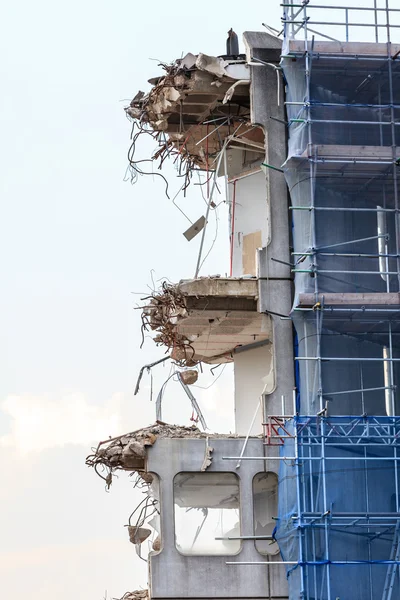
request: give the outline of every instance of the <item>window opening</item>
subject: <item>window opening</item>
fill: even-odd
[[[253,480],[254,527],[254,536],[267,536],[271,539],[260,539],[255,541],[256,549],[263,554],[274,555],[279,553],[279,548],[277,543],[271,538],[275,527],[274,517],[276,517],[278,510],[277,496],[278,486],[278,478],[276,474],[272,472],[263,472],[256,475]]]
[[[236,554],[241,549],[241,540],[230,540],[226,538],[240,536],[239,489],[239,478],[233,473],[195,473],[179,473],[174,480],[175,534],[176,547],[181,553],[191,555],[219,555]]]

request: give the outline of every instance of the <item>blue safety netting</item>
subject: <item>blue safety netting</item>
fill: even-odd
[[[384,598],[385,583],[393,575],[392,598],[398,598],[400,594],[398,571],[399,555],[396,551],[399,518],[398,507],[398,483],[400,474],[396,456],[400,453],[400,417],[356,417],[345,415],[340,417],[297,417],[288,426],[294,437],[282,447],[282,458],[279,476],[279,514],[275,535],[281,551],[282,560],[295,563],[286,565],[290,599],[305,598],[309,600],[334,598],[359,600]]]
[[[279,480],[279,511],[275,535],[287,568],[290,600],[386,600],[400,597],[399,488],[400,420],[393,415],[400,413],[398,383],[400,376],[400,309],[375,294],[399,293],[399,247],[398,148],[400,144],[400,60],[376,53],[370,56],[342,56],[332,44],[331,54],[319,52],[317,47],[294,53],[286,42],[281,63],[285,79],[288,127],[288,155],[284,170],[290,194],[293,229],[295,295],[292,315],[297,337],[296,354],[298,369],[298,416],[284,426],[294,435],[282,447]],[[334,307],[326,299],[335,293]]]

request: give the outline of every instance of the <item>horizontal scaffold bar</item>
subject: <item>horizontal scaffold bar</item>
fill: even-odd
[[[263,536],[249,535],[247,536],[236,536],[220,537],[216,537],[213,539],[218,540],[274,540],[274,539],[271,535],[267,536]]]
[[[282,3],[279,5],[283,7],[296,8],[304,8],[306,7],[308,11],[310,8],[317,9],[348,10],[361,11],[382,12],[387,13],[396,12],[400,12],[400,9],[377,7],[353,6],[343,6],[321,5],[314,5],[307,3],[300,4],[288,3]]]
[[[305,206],[291,206],[289,210],[305,210],[312,211],[310,210],[324,211],[347,212],[345,211],[352,212],[375,212],[373,213],[382,212],[400,212],[400,209],[395,209],[373,208],[368,208],[352,207],[354,208],[346,207],[327,207]]]
[[[384,387],[365,388],[357,389],[353,389],[323,394],[323,396],[335,396],[344,394],[359,393],[369,392],[373,391],[384,390],[392,389],[392,387],[388,387],[382,386]]]
[[[347,512],[335,512],[333,513],[329,511],[328,513],[309,512],[305,511],[306,512],[301,513],[302,518],[323,518],[327,517],[330,519],[341,518],[356,519],[380,519],[385,518],[396,519],[400,519],[400,512],[363,512],[359,511]]]
[[[396,462],[396,463],[400,461],[400,456],[371,457],[359,456],[346,457],[330,456],[325,456],[323,457],[319,456],[311,457],[302,455],[301,457],[272,457],[274,456],[266,457],[250,457],[246,456],[240,457],[222,457],[222,460],[259,460],[263,461],[272,460],[297,461],[303,462],[304,461],[360,461],[387,461]]]
[[[400,358],[388,357],[382,358],[384,357],[295,357],[295,360],[307,360],[324,361],[322,362],[331,361],[346,361],[344,362],[350,361],[357,362],[361,361],[376,362],[400,362]]]
[[[300,564],[296,561],[282,561],[260,562],[256,562],[246,561],[236,562],[228,561],[224,564],[231,565],[266,565],[270,566],[283,565],[297,565]]]
[[[349,306],[348,308],[340,308],[334,307],[330,305],[326,305],[320,309],[330,313],[337,312],[355,313],[359,312],[364,313],[399,313],[400,309],[373,308],[353,308],[353,306]],[[314,311],[316,310],[312,307],[295,307],[292,311],[303,311],[307,312]],[[377,334],[382,334],[383,332],[373,332]],[[386,335],[389,332],[384,332]],[[374,321],[375,319],[371,320]],[[362,304],[362,302],[359,303]]]
[[[272,562],[266,561],[259,562],[253,561],[239,561],[235,562],[231,561],[226,562],[227,565],[267,565],[269,566],[291,564],[301,566],[322,566],[331,565],[335,566],[356,565],[400,565],[400,561],[390,560],[353,560],[355,561],[347,560],[340,561],[330,560],[323,560],[321,561],[270,561]]]
[[[335,274],[341,274],[374,275],[380,275],[378,276],[387,275],[398,275],[398,271],[368,271],[346,270],[337,270],[315,269],[291,269],[291,272],[298,273],[315,273],[320,274],[324,273]]]
[[[399,55],[395,58],[386,54],[381,56],[377,55],[344,54],[332,53],[315,52],[305,51],[304,48],[301,50],[290,50],[290,54],[280,56],[283,58],[294,58],[295,56],[299,56],[303,57],[305,54],[312,55],[314,59],[317,58],[322,59],[344,60],[348,61],[349,59],[361,61],[387,61],[396,62],[400,60]]]
[[[326,124],[337,124],[358,125],[362,125],[389,126],[393,125],[397,126],[400,125],[400,122],[394,121],[370,121],[352,120],[348,120],[340,119],[342,120],[320,119],[304,119],[300,120],[308,124],[319,124],[317,123]]]
[[[400,104],[362,104],[336,103],[322,102],[310,100],[305,100],[303,101],[289,101],[285,102],[285,105],[293,106],[316,107],[335,107],[358,108],[377,108],[381,109],[388,108],[400,108]]]
[[[295,20],[293,21],[289,19],[282,19],[282,23],[293,24],[299,24],[301,25],[307,23],[307,25],[323,25],[334,26],[357,27],[364,27],[383,28],[387,28],[387,24],[363,23],[352,23],[340,22],[331,21],[333,22],[325,21],[312,21],[307,17],[306,19],[301,21]],[[390,24],[390,28],[400,28],[400,25]]]
[[[346,257],[369,258],[383,258],[381,257],[398,258],[400,255],[398,254],[372,253],[348,253],[326,252],[321,252],[317,249],[315,249],[314,252],[292,252],[291,254],[294,256],[313,256],[317,254],[321,256],[331,256]]]

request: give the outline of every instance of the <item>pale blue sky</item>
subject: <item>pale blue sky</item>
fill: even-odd
[[[162,180],[144,177],[134,186],[123,182],[130,129],[122,108],[139,89],[148,89],[147,79],[161,72],[151,57],[168,62],[187,52],[224,53],[226,33],[231,26],[240,36],[244,30],[261,30],[263,21],[279,27],[279,1],[214,3],[154,2],[70,0],[69,4],[47,0],[23,1],[3,5],[0,36],[1,61],[0,132],[2,217],[0,226],[1,278],[0,312],[1,318],[0,448],[2,471],[0,527],[1,532],[0,567],[2,594],[8,600],[41,600],[102,599],[107,589],[109,599],[146,584],[146,565],[137,559],[123,527],[138,498],[127,476],[122,475],[107,495],[101,481],[83,464],[90,447],[97,439],[137,428],[154,421],[154,406],[149,403],[148,379],[139,396],[134,398],[132,392],[139,367],[164,355],[149,339],[140,352],[140,320],[133,307],[138,298],[132,292],[148,292],[152,268],[156,279],[167,277],[174,281],[194,275],[199,239],[188,243],[182,235],[188,223],[165,197]],[[195,391],[212,429],[232,429],[232,383],[228,368],[214,388]],[[224,273],[227,269],[227,209],[220,207],[219,237],[202,273]],[[188,425],[191,411],[179,390],[171,382],[165,400],[165,419]],[[204,206],[197,187],[180,204],[193,220],[202,214]],[[168,371],[160,366],[154,386],[160,386]],[[170,167],[171,190],[181,186]],[[216,223],[211,222],[206,247],[211,243]],[[151,149],[145,144],[138,148],[144,158]],[[206,373],[199,384],[206,385],[212,381]]]

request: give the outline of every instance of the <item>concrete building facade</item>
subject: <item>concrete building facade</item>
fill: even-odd
[[[193,599],[388,600],[399,597],[400,533],[398,380],[400,364],[400,230],[397,175],[399,167],[400,46],[391,39],[398,30],[400,10],[391,6],[336,7],[343,20],[309,1],[284,3],[283,32],[244,32],[244,55],[215,57],[189,54],[166,69],[166,75],[155,79],[150,94],[139,93],[126,110],[138,128],[153,132],[158,143],[154,161],[175,155],[188,186],[195,170],[206,174],[207,212],[187,235],[198,235],[200,250],[194,279],[164,285],[143,308],[144,322],[177,366],[178,378],[198,412],[190,386],[198,364],[234,363],[236,435],[219,435],[165,424],[160,420],[153,426],[110,441],[87,460],[89,465],[106,467],[111,478],[114,469],[135,470],[148,489],[145,511],[130,529],[131,540],[139,547],[153,531],[155,538],[148,558],[150,599]],[[203,242],[218,176],[223,178],[230,211],[230,262],[228,277],[200,277]],[[355,34],[363,26],[373,41],[357,41]],[[133,154],[130,167],[137,168]]]

